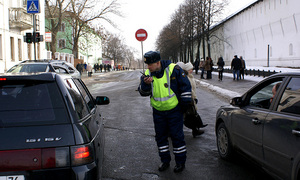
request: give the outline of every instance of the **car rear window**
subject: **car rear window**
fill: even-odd
[[[47,66],[47,64],[23,64],[19,66],[18,66],[14,69],[11,71],[9,71],[13,73],[22,72],[27,72],[31,73],[38,72],[46,72]]]
[[[27,81],[2,81],[0,85],[0,127],[22,126],[35,125],[61,124],[69,122],[67,111],[61,94],[55,82]]]

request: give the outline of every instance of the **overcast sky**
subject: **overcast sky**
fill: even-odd
[[[155,50],[155,41],[163,27],[169,23],[172,15],[175,11],[185,0],[119,0],[121,7],[120,11],[124,14],[124,18],[114,18],[114,22],[118,25],[118,30],[108,26],[106,28],[111,32],[115,34],[120,34],[120,36],[124,38],[125,42],[128,46],[133,48],[137,50],[137,57],[139,54],[142,58],[141,49],[141,42],[137,41],[135,37],[135,32],[139,29],[144,29],[148,32],[148,37],[143,43],[143,51],[144,53],[151,50]],[[239,10],[255,0],[230,0],[230,5],[228,6],[226,14],[229,15]]]

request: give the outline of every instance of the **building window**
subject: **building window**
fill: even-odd
[[[58,31],[65,32],[65,23],[61,23],[60,30]]]
[[[292,42],[289,46],[289,55],[292,56],[293,54],[293,46]]]
[[[0,34],[0,60],[4,59],[3,58],[2,49],[2,34]]]
[[[15,51],[14,42],[14,38],[12,37],[10,37],[10,41],[11,49],[10,47],[11,51],[11,61],[15,61]]]
[[[62,49],[66,47],[66,40],[64,39],[59,39],[58,42],[58,48]]]
[[[19,61],[22,61],[22,46],[21,39],[18,39],[18,53]]]

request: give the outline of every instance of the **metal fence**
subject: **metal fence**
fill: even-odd
[[[251,69],[245,69],[244,72],[245,70],[245,75],[255,76],[262,77],[260,76],[265,77],[267,77],[274,74],[279,73],[275,71],[276,70],[272,71],[268,70],[268,71]],[[230,73],[232,73],[232,69],[226,68],[225,68],[223,72]],[[215,69],[213,70],[216,72],[219,70]]]

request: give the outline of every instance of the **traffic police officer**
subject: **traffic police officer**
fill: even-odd
[[[162,163],[159,167],[158,171],[165,171],[170,165],[171,158],[170,154],[168,137],[171,137],[176,164],[173,172],[180,172],[185,168],[186,156],[186,147],[183,130],[183,113],[192,102],[191,93],[191,85],[186,75],[180,67],[169,60],[161,60],[160,53],[155,51],[150,51],[144,54],[145,62],[148,66],[148,68],[145,73],[141,78],[141,82],[138,89],[142,96],[150,96],[150,101],[153,108],[153,116],[156,136],[155,137],[157,144],[160,158]]]

